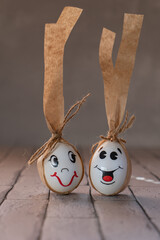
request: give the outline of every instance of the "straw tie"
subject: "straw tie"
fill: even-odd
[[[126,140],[122,138],[121,139],[118,135],[125,132],[127,129],[131,128],[135,119],[135,117],[133,114],[129,119],[128,121],[128,111],[126,111],[126,115],[123,123],[121,126],[119,126],[113,130],[109,130],[107,136],[107,137],[101,135],[100,138],[107,141],[108,140],[112,142],[115,141],[121,143],[119,144],[126,143]],[[96,143],[92,146],[91,152],[92,150],[92,154],[94,152],[94,148],[98,145],[98,142]]]
[[[30,165],[37,160],[38,160],[42,155],[44,160],[45,159],[55,147],[57,143],[61,141],[67,143],[68,143],[62,136],[62,132],[66,124],[77,114],[80,109],[82,105],[86,100],[86,98],[91,94],[88,94],[79,101],[74,104],[68,111],[64,118],[62,126],[60,129],[61,130],[55,131],[56,130],[52,129],[52,134],[51,138],[38,149],[32,156],[29,160],[28,163]],[[76,109],[72,114],[72,112],[76,107]]]

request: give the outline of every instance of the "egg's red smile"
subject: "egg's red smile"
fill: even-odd
[[[61,180],[57,175],[57,173],[56,171],[53,175],[49,175],[52,177],[56,177],[61,185],[64,187],[67,187],[71,185],[73,181],[74,177],[76,177],[77,179],[78,176],[75,170],[74,173],[74,174],[71,179],[69,183],[70,184],[64,185]]]
[[[111,171],[105,171],[99,168],[97,164],[95,167],[96,168],[102,172],[102,180],[104,181],[100,181],[101,183],[106,185],[110,185],[116,182],[112,180],[114,180],[114,172],[118,170],[119,169],[124,169],[120,166],[117,168]]]

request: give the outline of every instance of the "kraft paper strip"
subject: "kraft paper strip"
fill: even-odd
[[[132,73],[135,61],[136,52],[140,35],[143,19],[143,15],[129,14],[125,14],[124,17],[123,30],[121,42],[116,61],[115,67],[113,66],[112,57],[112,52],[115,39],[115,33],[105,28],[103,30],[100,43],[99,56],[100,62],[100,66],[102,71],[104,83],[104,90],[106,111],[109,128],[110,131],[113,131],[119,127],[124,117],[127,99],[130,80]]]
[[[58,132],[62,125],[64,118],[64,107],[63,84],[63,66],[64,48],[67,40],[82,11],[82,9],[71,7],[65,7],[62,12],[56,24],[46,24],[45,27],[44,55],[45,68],[44,75],[44,88],[43,105],[44,113],[49,130],[54,134],[54,133]]]

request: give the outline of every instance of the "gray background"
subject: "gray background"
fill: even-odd
[[[120,42],[124,12],[131,13],[144,14],[145,16],[136,58],[136,62],[131,81],[127,106],[130,113],[135,113],[136,117],[136,121],[133,128],[125,134],[128,146],[137,147],[159,147],[160,143],[160,113],[159,109],[160,99],[160,53],[159,49],[160,39],[160,0],[109,0],[78,0],[80,1],[44,0],[27,1],[25,0],[0,0],[0,92],[0,144],[7,145],[33,145],[38,146],[48,139],[50,135],[45,122],[42,106],[43,86],[43,49],[44,23],[56,22],[64,6],[75,6],[85,9],[72,32],[65,48],[64,65],[64,86],[65,110],[67,111],[70,106],[87,93],[91,91],[92,95],[84,105],[78,115],[69,123],[64,132],[65,138],[74,144],[88,146],[97,141],[100,134],[105,134],[108,129],[104,105],[103,82],[99,64],[98,53],[102,28],[105,27],[117,33],[113,56],[114,62]]]

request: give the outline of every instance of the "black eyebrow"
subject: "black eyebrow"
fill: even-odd
[[[103,146],[97,151],[99,152],[103,147]]]
[[[117,148],[117,149],[122,155],[122,152],[120,148]]]

